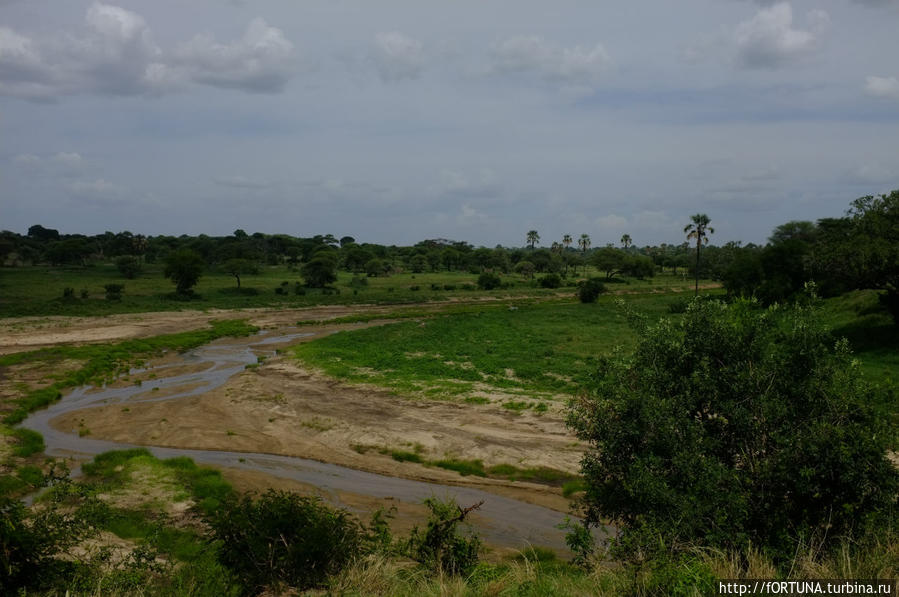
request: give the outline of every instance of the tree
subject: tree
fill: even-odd
[[[240,276],[246,274],[252,274],[254,275],[259,273],[259,267],[255,262],[245,259],[229,259],[222,266],[223,271],[235,277],[237,282],[237,288],[241,288],[241,280]]]
[[[692,223],[688,224],[684,229],[688,241],[696,239],[695,281],[696,279],[695,294],[698,295],[700,252],[701,246],[708,243],[708,234],[714,233],[714,229],[709,227],[710,219],[706,214],[696,214],[691,217]]]
[[[301,272],[307,286],[314,288],[322,288],[337,280],[336,269],[336,262],[330,255],[322,253],[316,253],[316,255],[302,267]]]
[[[606,291],[602,280],[598,278],[590,278],[580,283],[578,289],[578,297],[581,303],[595,303],[599,295]]]
[[[591,245],[591,240],[589,234],[583,233],[579,238],[578,242],[578,246],[584,255]]]
[[[528,279],[532,279],[536,270],[534,263],[525,260],[523,261],[519,261],[515,266],[514,271],[519,274]]]
[[[565,234],[562,240],[562,244],[566,250],[569,248],[572,243],[572,238],[570,234]]]
[[[115,264],[120,273],[127,279],[132,279],[141,272],[141,263],[137,256],[130,255],[123,255],[116,259]]]
[[[539,243],[540,238],[537,230],[531,230],[527,232],[526,239],[527,243],[531,249],[534,249],[536,244]]]
[[[621,238],[621,243],[624,249],[626,250],[631,246],[632,242],[632,240],[629,234],[624,234]]]
[[[884,420],[870,407],[872,388],[863,380],[844,339],[837,342],[819,324],[820,317],[812,309],[798,307],[762,309],[747,300],[731,304],[695,298],[680,322],[664,319],[652,327],[635,314],[628,314],[639,334],[638,346],[630,359],[602,359],[593,381],[572,407],[568,422],[580,439],[590,444],[581,464],[586,490],[583,502],[589,526],[610,519],[621,532],[614,545],[620,556],[657,549],[659,545],[740,549],[750,545],[789,561],[801,541],[826,547],[854,533],[875,527],[879,514],[886,516],[896,505],[899,473],[886,457],[890,436]]]
[[[196,252],[190,249],[181,249],[172,253],[166,258],[164,276],[172,281],[176,286],[176,292],[180,295],[192,295],[192,289],[198,282],[205,268],[205,263],[202,257]]]

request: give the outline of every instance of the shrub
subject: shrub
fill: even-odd
[[[354,275],[350,281],[348,285],[352,288],[363,288],[368,286],[368,279],[365,277]]]
[[[482,290],[492,290],[500,287],[502,283],[501,278],[496,274],[488,272],[484,272],[478,277],[477,284],[478,288]]]
[[[80,295],[81,299],[88,299],[89,297],[89,290],[83,287],[80,291]]]
[[[209,520],[215,539],[221,542],[219,558],[222,563],[236,573],[245,586],[247,593],[256,594],[263,588],[287,585],[303,590],[322,585],[329,576],[340,571],[360,553],[364,536],[363,529],[355,519],[345,511],[330,508],[316,498],[271,489],[257,499],[249,496],[227,500]]]
[[[584,281],[578,286],[578,297],[581,303],[595,303],[599,295],[605,292],[605,286],[601,278],[591,278]]]
[[[73,300],[75,297],[75,292],[74,288],[69,287],[65,287],[63,291],[63,299],[68,300]]]
[[[871,390],[863,380],[844,339],[836,342],[817,323],[813,309],[800,307],[761,309],[746,300],[728,306],[718,301],[694,300],[679,323],[664,319],[651,328],[632,316],[641,338],[630,361],[603,359],[588,392],[573,404],[568,423],[591,446],[582,461],[587,523],[596,524],[601,518],[615,521],[622,533],[615,547],[623,555],[650,550],[655,546],[710,545],[728,550],[757,545],[782,561],[791,558],[799,540],[827,545],[876,525],[879,514],[895,508],[899,474],[886,457],[889,433],[869,405]]]
[[[116,267],[123,276],[128,279],[134,279],[141,271],[141,264],[138,258],[132,255],[124,255],[117,258],[115,263]]]
[[[451,500],[443,502],[434,498],[428,498],[424,502],[431,512],[426,528],[422,531],[417,526],[413,529],[405,548],[406,555],[422,564],[432,572],[456,575],[465,575],[474,568],[478,561],[478,554],[481,544],[480,539],[475,535],[468,537],[460,536],[457,531],[458,524],[464,521],[468,514],[479,507],[483,502],[464,509]]]
[[[123,289],[124,291],[124,284],[104,284],[105,293],[106,301],[116,301],[121,300]]]
[[[541,287],[546,288],[554,289],[558,288],[562,286],[562,280],[559,274],[551,273],[539,279],[539,283]]]
[[[164,273],[165,277],[171,279],[176,286],[176,293],[183,296],[192,294],[193,288],[199,280],[205,268],[205,263],[201,255],[191,249],[181,249],[167,255]]]

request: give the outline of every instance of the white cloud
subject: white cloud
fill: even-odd
[[[31,154],[20,154],[13,157],[13,161],[17,166],[33,167],[41,165],[41,158],[35,155]]]
[[[684,56],[690,61],[696,61],[700,59],[725,57],[741,68],[754,69],[776,69],[799,61],[811,55],[820,45],[822,38],[830,28],[830,18],[827,12],[820,10],[813,10],[807,13],[805,29],[795,26],[792,7],[789,2],[778,1],[773,3],[758,2],[767,6],[758,10],[755,15],[732,28],[724,28],[719,34],[708,37],[687,48]]]
[[[895,77],[887,77],[867,76],[866,81],[865,90],[867,94],[876,97],[899,100],[899,80]]]
[[[797,29],[793,25],[793,12],[790,3],[782,2],[760,10],[754,17],[737,25],[733,38],[736,51],[736,60],[739,65],[748,68],[776,68],[791,62],[808,54],[815,49],[821,36],[829,26],[829,17],[826,12],[818,10],[810,12],[808,16],[810,30]]]
[[[405,79],[414,79],[419,77],[425,66],[426,58],[423,47],[421,42],[397,32],[381,32],[375,37],[372,57],[383,82],[396,82]]]
[[[281,30],[267,24],[263,18],[255,18],[248,26],[242,38],[230,44],[219,44],[211,34],[200,34],[177,48],[174,53],[176,65],[187,70],[189,78],[195,82],[216,87],[235,88],[253,92],[270,93],[283,91],[292,70],[292,56],[294,47]]]
[[[503,187],[492,170],[488,169],[483,169],[475,173],[469,173],[451,170],[442,170],[440,180],[435,190],[438,196],[443,197],[490,199],[497,198],[503,194]]]
[[[290,62],[293,46],[280,30],[269,26],[261,19],[252,20],[242,38],[231,44],[218,44],[211,35],[199,35],[168,53],[157,45],[145,19],[137,13],[112,5],[95,2],[88,8],[82,32],[62,33],[52,38],[36,40],[5,27],[0,27],[0,93],[35,100],[51,101],[65,95],[84,94],[127,95],[154,95],[181,88],[189,81],[212,86],[234,88],[255,92],[280,92],[291,73]]]
[[[547,80],[577,86],[593,86],[599,83],[604,75],[615,66],[606,49],[600,43],[588,49],[581,46],[567,47],[560,47],[547,42],[539,36],[515,36],[507,39],[498,44],[493,50],[494,62],[491,70],[498,72],[533,72]]]

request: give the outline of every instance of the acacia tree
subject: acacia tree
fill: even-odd
[[[205,263],[201,255],[191,249],[181,249],[172,253],[167,257],[164,272],[165,277],[171,279],[176,286],[176,292],[181,295],[190,295],[194,287],[200,278],[205,268]]]
[[[539,243],[540,238],[537,230],[531,230],[527,232],[526,239],[527,243],[531,249],[534,249],[536,244]]]
[[[710,218],[705,214],[698,214],[691,216],[692,222],[684,228],[684,232],[687,236],[688,241],[695,239],[696,243],[695,282],[695,294],[698,295],[700,252],[701,246],[708,243],[708,234],[714,233],[714,229],[709,226]]]
[[[899,473],[886,457],[890,439],[887,423],[871,406],[872,387],[862,379],[845,339],[835,343],[812,309],[799,307],[762,309],[747,300],[732,304],[694,299],[681,321],[662,319],[655,327],[630,314],[641,338],[631,359],[603,359],[588,389],[573,403],[568,422],[579,438],[590,445],[580,465],[587,486],[583,501],[588,526],[610,519],[620,531],[614,547],[623,556],[648,553],[662,545],[675,549],[706,545],[724,549],[758,548],[789,562],[799,543],[837,546],[842,538],[884,525],[896,505]]]
[[[241,288],[241,280],[240,276],[246,274],[259,274],[259,266],[254,262],[247,259],[230,259],[223,264],[223,270],[236,278],[237,284],[237,289]]]

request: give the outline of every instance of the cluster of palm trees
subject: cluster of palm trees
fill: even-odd
[[[710,225],[710,218],[705,214],[696,214],[691,217],[691,223],[684,228],[684,232],[687,236],[687,241],[696,241],[695,293],[698,294],[700,252],[703,245],[708,243],[708,235],[714,233],[714,229]],[[591,246],[591,240],[589,235],[585,233],[580,235],[576,245],[584,255]],[[571,234],[564,234],[561,244],[554,241],[552,245],[553,250],[569,249],[573,241]],[[539,243],[540,237],[537,230],[531,230],[527,232],[526,239],[528,245],[532,250]],[[629,234],[624,234],[620,240],[622,246],[626,250],[634,244]]]

